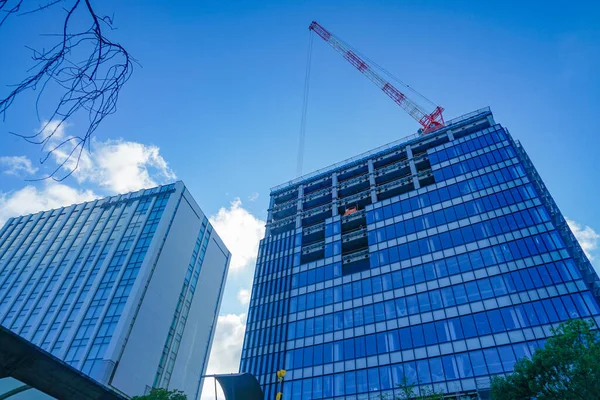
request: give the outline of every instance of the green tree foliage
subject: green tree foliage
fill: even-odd
[[[569,400],[573,399],[584,400],[600,399],[600,342],[597,331],[592,331],[593,322],[573,319],[561,324],[557,329],[553,329],[554,336],[548,339],[544,347],[536,350],[531,359],[521,359],[515,365],[514,372],[506,377],[495,377],[492,382],[492,398],[496,400],[521,400],[525,399],[548,400]]]
[[[433,387],[427,386],[422,387],[420,391],[420,395],[417,395],[416,390],[416,385],[412,383],[408,380],[406,376],[403,376],[402,382],[397,385],[399,394],[394,400],[444,400],[444,392],[435,390]],[[382,395],[380,400],[386,400],[386,396]]]
[[[131,400],[187,400],[187,396],[185,395],[183,391],[177,390],[171,390],[171,391],[164,389],[160,388],[153,389],[149,394],[141,396],[134,396]]]

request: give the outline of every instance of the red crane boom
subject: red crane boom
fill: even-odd
[[[438,105],[431,114],[427,112],[381,76],[354,52],[350,49],[339,39],[313,20],[308,29],[313,31],[329,44],[336,51],[376,85],[411,116],[422,126],[422,134],[427,134],[445,126],[444,119],[442,113],[444,109]]]

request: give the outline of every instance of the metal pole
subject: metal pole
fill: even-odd
[[[212,378],[214,379],[215,397],[215,400],[217,400],[217,382],[216,377]]]

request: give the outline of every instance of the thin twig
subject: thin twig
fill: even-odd
[[[134,60],[120,44],[111,41],[103,34],[102,25],[112,28],[113,17],[101,17],[96,14],[90,0],[71,0],[65,11],[65,17],[59,41],[48,50],[31,49],[34,65],[29,69],[30,75],[12,88],[9,94],[0,100],[0,114],[4,121],[10,107],[21,94],[29,90],[38,91],[35,103],[35,109],[39,116],[41,100],[45,98],[47,87],[52,85],[59,89],[60,94],[54,110],[37,131],[32,135],[10,132],[28,142],[40,146],[44,154],[40,160],[41,165],[51,158],[57,162],[58,166],[52,173],[42,179],[51,178],[60,182],[71,175],[79,166],[84,149],[90,149],[92,136],[105,117],[115,112],[119,93],[132,74]],[[7,6],[10,0],[0,0],[0,11],[6,13],[0,22],[0,26],[11,14],[26,15],[45,10],[67,0],[53,0],[30,11],[19,12],[22,6],[23,0],[19,0],[12,6]],[[80,134],[64,138],[58,134],[77,113],[86,113],[88,121],[87,128]],[[73,21],[76,14],[81,18],[89,18],[92,22],[87,30],[75,30]]]

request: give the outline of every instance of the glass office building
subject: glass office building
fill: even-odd
[[[483,109],[448,122],[445,128],[424,136],[414,135],[272,189],[266,235],[260,245],[240,369],[255,374],[269,399],[282,389],[285,399],[298,400],[335,398],[372,399],[384,394],[390,398],[404,378],[419,389],[428,386],[469,397],[484,397],[493,375],[511,372],[516,361],[543,346],[553,326],[571,318],[590,318],[599,322],[598,278],[520,144],[501,125],[496,124],[489,109]],[[287,369],[283,390],[276,382],[275,370]]]
[[[190,399],[199,398],[203,375],[206,369],[230,258],[230,254],[182,182],[9,219],[0,232],[0,321],[2,325],[98,381],[130,396],[143,394],[153,387],[177,388],[184,391]]]

